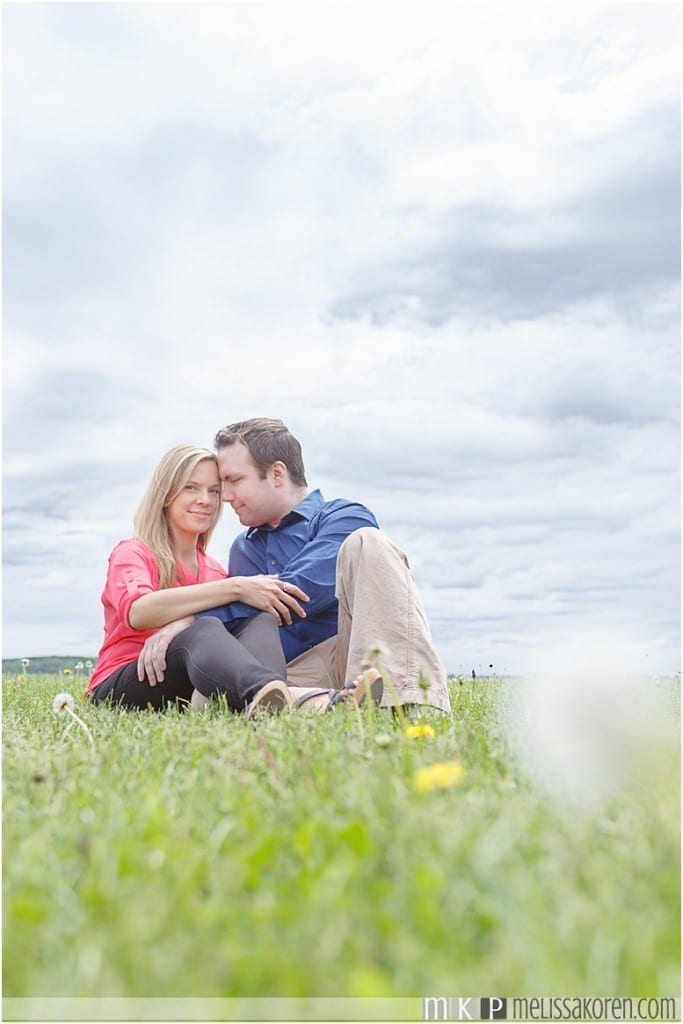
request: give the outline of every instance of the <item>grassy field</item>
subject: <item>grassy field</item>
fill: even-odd
[[[479,992],[512,995],[672,996],[680,994],[680,774],[677,748],[662,759],[658,772],[616,796],[598,813],[581,814],[550,799],[523,777],[502,727],[513,684],[498,679],[452,682],[453,719],[426,715],[434,735],[408,736],[403,723],[375,709],[321,716],[288,714],[254,723],[213,708],[203,713],[125,714],[83,704],[77,680],[56,676],[6,677],[4,684],[4,996],[42,996],[452,996]],[[67,716],[53,713],[53,696],[70,688],[93,740]],[[415,774],[434,763],[462,765],[432,776]],[[672,693],[671,715],[678,715],[679,689]]]

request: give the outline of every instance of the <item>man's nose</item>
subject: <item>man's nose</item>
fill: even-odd
[[[223,482],[221,489],[221,497],[222,501],[227,502],[232,502],[232,488],[227,483]]]

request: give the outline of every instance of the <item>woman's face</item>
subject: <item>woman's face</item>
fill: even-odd
[[[216,463],[208,459],[198,463],[182,490],[168,505],[166,511],[171,536],[175,539],[181,537],[197,537],[211,528],[217,516],[220,505],[220,485]]]

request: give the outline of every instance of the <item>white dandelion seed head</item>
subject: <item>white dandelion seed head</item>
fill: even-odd
[[[673,726],[663,713],[653,682],[640,671],[639,647],[623,637],[600,636],[587,632],[572,637],[572,642],[548,648],[535,676],[520,686],[510,720],[510,738],[527,773],[542,788],[572,806],[597,810],[607,800],[638,778],[644,778],[659,764],[658,753],[668,748]]]
[[[370,668],[377,667],[379,662],[386,662],[388,655],[388,651],[384,644],[378,640],[369,648],[362,660],[360,668],[364,671]]]
[[[70,693],[64,692],[56,695],[53,701],[52,707],[54,712],[58,714],[63,714],[67,709],[72,710],[75,705],[75,701],[73,697]]]

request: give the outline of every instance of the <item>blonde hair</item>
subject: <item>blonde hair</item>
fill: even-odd
[[[170,588],[179,578],[180,570],[173,548],[167,518],[167,508],[183,489],[198,464],[204,461],[217,461],[214,453],[208,449],[185,444],[174,447],[163,456],[155,470],[140,503],[134,519],[134,534],[136,539],[142,541],[154,554],[159,570],[159,589]],[[199,535],[198,546],[200,550],[205,550],[222,512],[222,505],[219,500],[215,517],[206,531]]]

